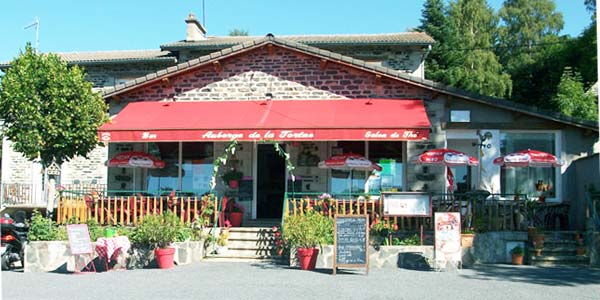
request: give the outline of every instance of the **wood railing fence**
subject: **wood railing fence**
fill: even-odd
[[[93,219],[101,225],[138,225],[148,214],[161,214],[167,211],[171,211],[182,219],[180,220],[188,224],[197,221],[200,217],[206,226],[217,222],[219,205],[217,198],[208,196],[198,197],[146,197],[140,196],[120,197],[85,196],[81,197],[60,197],[56,212],[56,220],[58,224],[62,224],[76,222],[85,222],[88,220]]]

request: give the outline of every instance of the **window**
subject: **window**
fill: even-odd
[[[148,143],[148,152],[165,162],[165,167],[161,169],[153,169],[149,170],[147,178],[147,186],[148,192],[158,195],[166,194],[173,190],[179,190],[179,166],[178,162],[179,156],[179,142],[165,142],[163,143]]]
[[[210,182],[213,172],[213,143],[191,142],[182,143],[182,186],[181,188],[183,192],[189,192],[196,195],[200,195],[211,190]]]
[[[331,177],[330,181],[331,189],[331,193],[335,195],[341,196],[360,193],[364,193],[365,189],[366,173],[368,172],[362,171],[331,170]],[[339,141],[336,146],[332,147],[332,155],[351,153],[365,155],[365,142],[359,141]]]
[[[556,197],[556,177],[554,168],[544,168],[522,167],[520,168],[501,168],[501,194],[508,194],[524,193],[529,197],[537,197],[541,195],[541,191],[536,190],[536,183],[541,180],[548,185],[548,191],[544,192],[546,197]],[[501,149],[501,154],[505,155],[512,152],[529,149],[543,151],[548,153],[555,154],[556,148],[555,133],[501,133],[500,137]]]
[[[451,110],[450,113],[450,122],[459,122],[463,123],[470,122],[470,111],[466,110]]]
[[[369,159],[374,162],[378,163],[382,168],[382,172],[376,172],[374,176],[370,177],[369,182],[369,193],[377,193],[381,191],[401,191],[403,187],[403,159],[402,142],[369,142]]]

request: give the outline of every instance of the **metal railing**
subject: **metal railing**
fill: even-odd
[[[14,206],[27,206],[38,207],[45,206],[46,202],[44,198],[43,190],[40,185],[19,183],[2,183],[1,200],[1,207]]]

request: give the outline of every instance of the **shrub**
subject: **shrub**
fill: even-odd
[[[43,217],[39,211],[34,210],[29,226],[28,239],[30,241],[52,241],[57,240],[58,235],[58,230],[55,224],[51,219]],[[66,230],[65,235],[66,237]]]
[[[522,247],[521,246],[517,246],[513,248],[510,252],[511,254],[518,255],[523,255],[524,253],[524,251]]]
[[[323,245],[324,244],[333,244],[334,237],[333,234],[333,219],[331,219],[311,210],[310,210],[304,214],[292,216],[286,219],[284,225],[284,237],[288,245],[292,247],[305,248],[310,248]]]
[[[134,229],[131,239],[134,244],[145,245],[155,248],[165,248],[177,240],[178,231],[178,227],[181,221],[178,217],[169,211],[168,211],[163,215],[149,215],[145,217],[139,226]]]

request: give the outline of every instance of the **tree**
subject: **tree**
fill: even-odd
[[[54,162],[60,164],[78,155],[85,156],[99,144],[97,136],[98,127],[107,121],[107,106],[100,95],[92,91],[92,84],[86,81],[83,70],[76,66],[70,67],[55,54],[36,54],[29,43],[23,52],[10,63],[10,67],[2,78],[0,85],[0,117],[4,120],[3,133],[13,144],[14,150],[21,153],[28,159],[32,161],[39,159],[44,169]]]
[[[561,112],[567,115],[582,119],[591,120],[597,120],[598,105],[596,96],[591,93],[586,93],[580,76],[578,72],[574,72],[570,67],[566,67],[561,78],[556,96],[554,100]]]
[[[450,4],[448,16],[449,31],[448,40],[448,48],[445,52],[445,58],[448,63],[448,67],[445,71],[441,71],[441,79],[447,84],[488,96],[503,97],[510,95],[512,86],[510,76],[502,71],[502,65],[498,62],[498,58],[492,50],[496,36],[497,18],[484,0],[460,0]]]
[[[439,80],[439,71],[447,68],[447,63],[444,59],[443,53],[445,52],[447,47],[446,40],[448,33],[448,24],[446,15],[444,5],[442,0],[427,0],[424,5],[422,12],[421,25],[416,29],[419,31],[424,32],[431,36],[436,42],[427,56],[425,62],[425,77],[434,80]]]
[[[246,30],[240,29],[234,29],[229,31],[229,36],[248,36],[249,34],[250,33]]]
[[[570,42],[568,38],[562,39],[557,36],[563,25],[562,14],[555,11],[555,3],[551,0],[506,0],[499,12],[502,23],[499,29],[499,43],[497,53],[506,72],[510,74],[513,81],[513,100],[526,104],[549,108],[551,106],[548,100],[553,93],[564,68],[565,53],[562,46],[554,47],[553,43]],[[554,64],[548,64],[542,60],[554,56]],[[551,68],[544,71],[539,69],[540,64]],[[548,80],[549,76],[545,76],[543,72],[549,75],[554,75],[553,80]],[[535,74],[540,70],[543,74]],[[560,52],[560,57],[555,56]],[[549,95],[544,91],[550,91]]]

